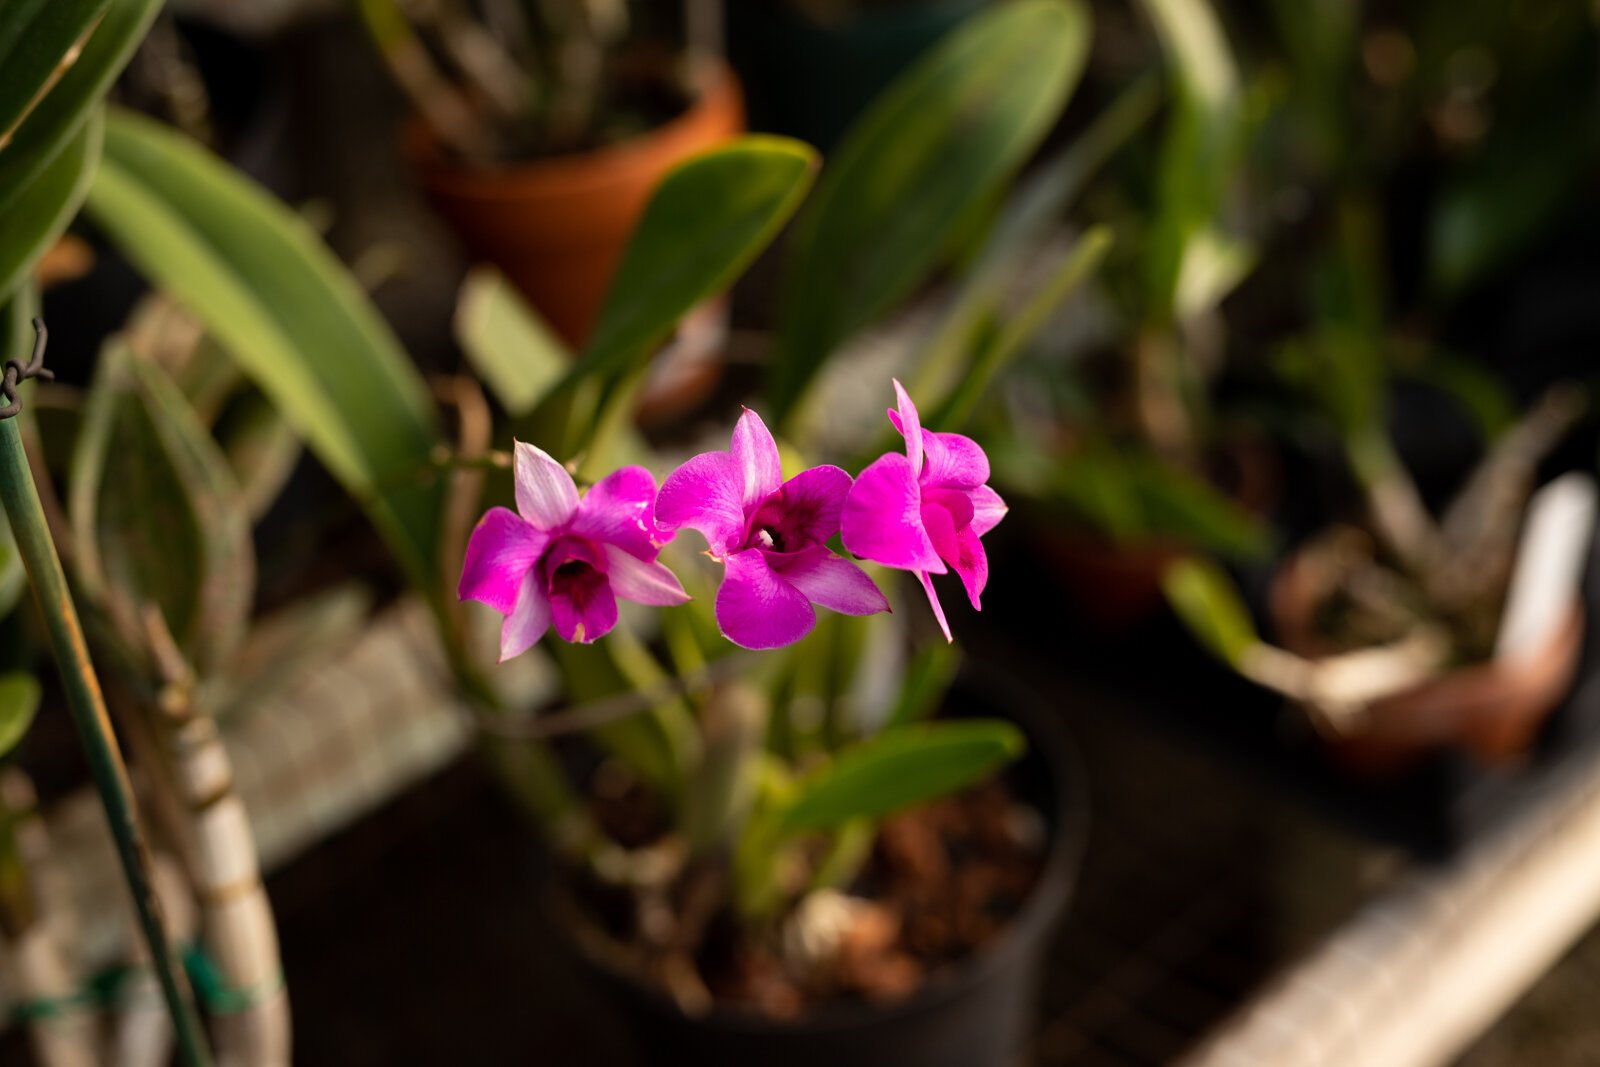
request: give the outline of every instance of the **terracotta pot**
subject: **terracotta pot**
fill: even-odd
[[[1412,688],[1370,705],[1361,732],[1347,735],[1320,734],[1331,759],[1353,772],[1378,775],[1403,772],[1443,747],[1462,746],[1488,764],[1502,764],[1515,760],[1529,749],[1545,720],[1570,690],[1576,674],[1583,641],[1585,613],[1581,599],[1574,597],[1561,624],[1554,629],[1548,642],[1521,661],[1492,661],[1448,670]],[[1291,556],[1273,580],[1269,603],[1280,642],[1292,651],[1312,657],[1328,653],[1312,625],[1313,609],[1302,556]]]
[[[499,267],[571,346],[579,347],[590,332],[626,245],[656,184],[675,165],[740,133],[744,127],[742,93],[730,68],[719,62],[701,66],[697,96],[682,114],[648,133],[614,145],[573,155],[493,166],[469,165],[448,159],[426,125],[417,120],[408,128],[405,147],[429,201],[455,230],[471,255]]]

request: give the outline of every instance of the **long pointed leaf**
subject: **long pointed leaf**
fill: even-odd
[[[0,25],[0,145],[77,58],[82,44],[106,10],[110,0],[12,0],[6,6]]]
[[[322,241],[290,210],[189,139],[138,116],[117,112],[108,123],[107,157],[88,200],[92,216],[140,269],[192,310],[291,422],[314,452],[364,507],[416,584],[439,604],[443,594],[437,572],[443,484],[429,476],[432,449],[441,439],[435,411],[422,380],[375,309]]]
[[[610,384],[627,377],[692,307],[729,286],[791,216],[809,188],[816,166],[816,153],[801,142],[770,136],[751,136],[695,157],[670,172],[657,187],[633,236],[606,297],[595,331],[582,353],[574,377],[597,375]]]
[[[92,4],[77,3],[79,7],[99,6],[106,9],[75,62],[29,114],[0,152],[0,216],[8,213],[15,198],[31,185],[79,131],[131,56],[161,6],[161,0],[112,0],[108,9],[98,0]],[[73,6],[61,0],[61,7]]]
[[[837,827],[858,819],[875,819],[949,793],[976,782],[1022,752],[1026,742],[1016,726],[1000,720],[966,720],[907,726],[885,732],[841,752],[833,762],[801,783],[775,822],[779,833],[792,833]]]
[[[798,401],[822,362],[849,336],[907,295],[937,263],[953,231],[1025,162],[1058,116],[1082,69],[1090,34],[1089,11],[1075,0],[1018,0],[971,19],[897,80],[852,129],[825,170],[816,193],[801,220],[783,301],[777,363],[769,386],[773,418],[784,418]]]
[[[76,214],[88,191],[100,157],[102,138],[102,124],[97,115],[82,127],[69,143],[0,215],[0,300],[6,299],[30,276],[34,266],[60,235]]]

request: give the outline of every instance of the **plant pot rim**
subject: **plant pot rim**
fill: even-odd
[[[603,194],[609,186],[629,184],[640,170],[657,168],[656,159],[684,156],[683,147],[707,140],[704,129],[742,126],[743,96],[736,74],[721,57],[697,56],[691,62],[688,76],[696,92],[685,108],[669,120],[642,133],[601,147],[541,158],[488,163],[472,163],[452,159],[443,153],[438,136],[421,116],[413,114],[404,125],[400,147],[424,186],[436,193],[463,200],[516,202],[539,197],[559,198]]]
[[[1011,718],[1029,740],[1024,760],[1036,754],[1046,768],[1054,796],[1046,815],[1053,833],[1032,892],[1007,925],[968,957],[931,973],[913,993],[889,1003],[829,1002],[818,1005],[794,1019],[784,1020],[715,1005],[705,1014],[688,1015],[659,988],[646,984],[589,949],[581,938],[569,938],[582,958],[612,981],[623,984],[656,1011],[676,1015],[707,1030],[781,1038],[784,1034],[842,1032],[918,1017],[949,1004],[988,979],[1018,954],[1047,936],[1065,910],[1072,895],[1088,836],[1089,804],[1085,767],[1060,718],[1039,694],[998,669],[965,669],[951,692],[971,691],[984,694],[983,700],[995,706],[987,713]]]

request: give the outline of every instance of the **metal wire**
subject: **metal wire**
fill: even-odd
[[[22,407],[16,391],[22,382],[35,378],[47,381],[55,380],[53,372],[42,367],[48,339],[48,331],[42,319],[35,316],[31,321],[35,332],[35,341],[29,362],[24,363],[17,359],[11,359],[6,362],[3,375],[0,379],[0,392],[7,402],[0,410],[0,419],[8,419],[20,413]]]

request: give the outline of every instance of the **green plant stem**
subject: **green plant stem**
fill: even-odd
[[[69,708],[109,822],[127,882],[172,1021],[183,1062],[193,1067],[211,1064],[211,1054],[188,984],[167,939],[161,912],[150,881],[147,850],[139,824],[128,775],[110,723],[82,630],[46,521],[15,418],[0,420],[0,495],[34,591],[63,682]]]

